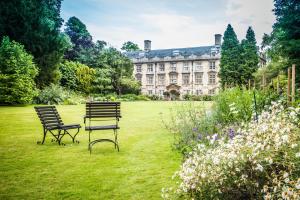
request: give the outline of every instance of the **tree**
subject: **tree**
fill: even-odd
[[[123,50],[127,52],[136,51],[140,50],[140,49],[137,44],[134,43],[130,41],[126,41],[128,42],[123,43],[121,50]]]
[[[111,48],[104,49],[101,53],[98,59],[97,67],[100,68],[105,69],[109,69],[110,73],[109,74],[110,81],[113,88],[115,92],[119,95],[121,94],[122,90],[121,84],[122,78],[131,77],[133,72],[133,65],[130,59],[125,56],[119,51],[113,47],[109,47]]]
[[[76,90],[78,85],[76,72],[77,66],[77,64],[79,63],[70,61],[64,60],[66,61],[62,62],[59,68],[61,74],[60,85],[71,90]]]
[[[94,44],[92,40],[92,37],[88,31],[85,24],[80,21],[79,19],[74,16],[70,18],[69,19],[66,23],[65,33],[69,36],[73,45],[71,49],[66,52],[65,57],[66,59],[74,61],[79,61],[86,64],[88,61],[86,58],[91,56],[93,53]]]
[[[24,46],[14,41],[11,42],[8,37],[4,37],[1,44],[0,49],[0,103],[9,104],[26,104],[32,102],[33,97],[37,95],[37,92],[35,84],[34,79],[38,73],[38,70],[33,61],[33,56],[25,51]]]
[[[239,67],[240,71],[241,83],[246,84],[248,81],[253,79],[253,74],[258,68],[258,64],[259,60],[256,43],[255,34],[252,28],[250,26],[247,31],[246,38],[247,39],[242,40],[241,45],[242,49],[241,47],[242,52],[241,59],[242,64],[240,68]]]
[[[227,28],[224,34],[223,41],[221,48],[221,54],[220,69],[219,76],[221,79],[221,83],[224,88],[225,84],[230,85],[240,84],[242,83],[240,75],[241,61],[241,50],[237,36],[234,30],[230,24],[228,24]]]
[[[0,39],[7,34],[11,39],[23,44],[26,50],[30,52],[34,57],[34,62],[36,63],[40,70],[39,76],[37,78],[38,86],[41,87],[47,85],[51,82],[57,82],[59,78],[58,68],[65,51],[70,45],[68,38],[59,31],[63,21],[60,16],[61,0],[12,0],[8,1],[0,1]]]
[[[295,63],[299,69],[300,61],[300,4],[299,0],[274,0],[274,4],[275,8],[273,10],[276,16],[276,21],[273,26],[273,30],[271,34],[271,39],[270,43],[272,56],[280,59],[282,59],[278,57],[284,57],[288,59],[288,64],[282,67],[285,69]],[[300,83],[300,70],[296,70],[297,72],[297,82]]]

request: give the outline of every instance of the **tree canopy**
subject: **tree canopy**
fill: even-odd
[[[23,44],[26,50],[30,52],[34,56],[34,60],[40,70],[39,76],[37,78],[38,85],[41,87],[47,85],[51,82],[57,82],[59,78],[58,67],[66,50],[70,45],[68,38],[59,31],[63,22],[62,18],[60,17],[61,1],[63,0],[12,0],[8,1],[0,1],[0,40],[4,36],[9,36],[11,39]]]
[[[134,43],[130,41],[126,41],[128,42],[123,43],[121,50],[123,50],[127,52],[136,51],[140,50],[140,49],[137,44]]]

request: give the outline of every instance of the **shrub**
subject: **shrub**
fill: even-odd
[[[132,78],[122,78],[121,81],[121,93],[124,94],[139,94],[140,92],[141,87],[140,83]]]
[[[9,104],[23,104],[32,103],[33,97],[37,95],[37,90],[34,81],[34,79],[38,73],[37,68],[33,62],[33,57],[25,51],[24,46],[14,41],[10,41],[8,37],[4,37],[1,44],[0,49],[0,103]]]
[[[51,84],[51,85],[46,87],[42,90],[40,92],[36,100],[37,103],[42,104],[61,104],[65,100],[67,96],[65,91],[64,91],[63,87],[59,86],[60,85]]]
[[[174,140],[173,147],[178,150],[186,156],[200,141],[205,143],[207,136],[211,136],[220,130],[221,127],[218,127],[217,121],[215,120],[214,116],[207,105],[208,104],[194,104],[192,102],[184,105],[178,106],[171,110],[171,116],[169,122],[163,121],[165,126],[174,136]]]
[[[60,66],[59,69],[61,73],[61,75],[60,84],[64,87],[72,90],[76,90],[78,85],[77,77],[76,73],[76,69],[77,69],[79,63],[77,62],[68,61],[64,61]]]
[[[278,103],[272,103],[272,106],[262,112],[257,122],[253,121],[240,125],[240,129],[237,134],[229,139],[226,137],[222,137],[217,140],[215,136],[210,138],[210,145],[199,144],[181,166],[181,169],[174,175],[178,178],[179,184],[176,188],[163,189],[162,197],[166,199],[268,199],[300,199],[300,153],[299,149],[300,141],[299,129],[300,121],[300,107],[284,109],[282,105]]]

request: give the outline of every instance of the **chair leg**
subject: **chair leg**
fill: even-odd
[[[43,139],[41,143],[42,144],[44,144],[47,132],[47,131],[44,127],[43,132]],[[40,143],[39,141],[38,143]]]
[[[115,141],[114,139],[115,143],[115,149],[116,149],[118,144],[117,131],[115,128],[114,131]]]

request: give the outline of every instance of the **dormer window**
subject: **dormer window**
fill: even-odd
[[[140,52],[139,55],[139,57],[144,57],[145,55],[145,53],[144,52]]]
[[[179,50],[173,50],[173,56],[178,56],[179,54]]]

